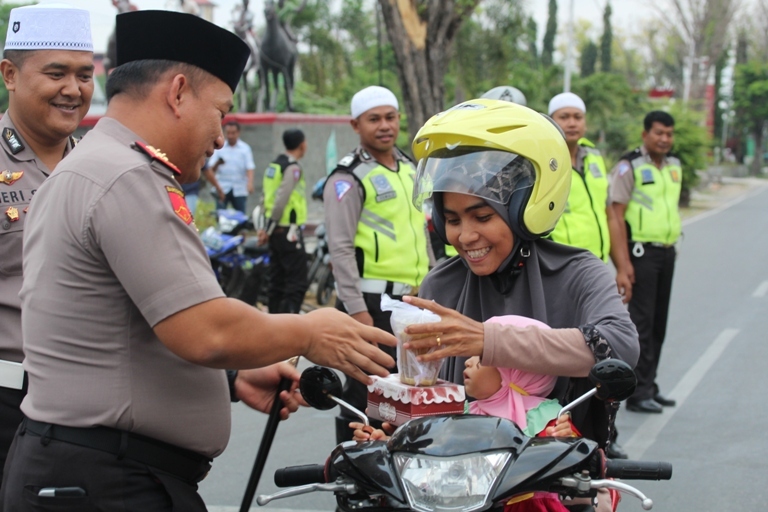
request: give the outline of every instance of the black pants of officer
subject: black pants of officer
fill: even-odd
[[[270,313],[299,313],[309,284],[307,276],[307,255],[301,230],[297,231],[298,240],[292,242],[287,239],[288,228],[282,227],[277,227],[269,238],[270,250],[270,284],[268,306]]]
[[[634,243],[631,243],[629,248],[631,261],[635,271],[635,279],[632,296],[628,306],[630,316],[638,331],[640,347],[640,355],[635,371],[638,381],[636,391],[630,400],[637,401],[653,398],[659,391],[656,382],[657,369],[666,332],[676,254],[675,247],[659,247],[648,244],[643,245],[644,253],[639,257],[633,254]]]
[[[393,333],[390,321],[391,313],[380,309],[381,294],[363,293],[367,309],[373,320],[374,326],[387,332]],[[367,406],[367,387],[355,379],[347,378],[344,385],[342,399],[364,413]],[[341,412],[336,418],[336,443],[351,440],[353,436],[353,430],[348,427],[350,421],[359,421],[358,417],[341,407]],[[378,347],[396,359],[396,347],[381,346]],[[346,313],[342,302],[337,299],[336,308]],[[370,423],[375,428],[380,428],[381,423],[374,420]],[[392,299],[402,300],[402,296],[393,296]],[[396,371],[396,367],[389,370]]]
[[[0,494],[0,512],[40,512],[44,511],[83,512],[206,512],[206,506],[197,492],[197,485],[155,468],[128,458],[121,459],[110,453],[39,436],[26,431],[22,422],[9,452],[3,484]],[[39,497],[40,490],[44,488],[74,488],[82,489],[84,496]]]
[[[0,481],[2,480],[3,470],[10,447],[14,439],[17,430],[23,418],[23,415],[20,410],[20,405],[26,393],[26,390],[18,390],[0,387]]]

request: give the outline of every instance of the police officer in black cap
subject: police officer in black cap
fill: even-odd
[[[230,433],[230,399],[240,399],[255,409],[269,411],[281,376],[294,380],[293,390],[281,392],[283,418],[298,407],[301,398],[294,392],[299,373],[281,361],[298,354],[316,363],[337,368],[369,384],[365,372],[385,375],[395,361],[369,342],[393,346],[396,338],[327,307],[305,315],[269,315],[221,293],[179,185],[198,179],[204,159],[224,143],[220,121],[232,106],[232,95],[250,52],[236,35],[192,15],[163,11],[137,11],[117,16],[117,66],[107,81],[108,113],[39,188],[30,205],[24,236],[24,281],[21,292],[25,362],[30,388],[20,408],[25,415],[10,449],[0,496],[0,509],[7,511],[77,510],[206,512],[196,484],[209,472],[211,460],[224,450]]]

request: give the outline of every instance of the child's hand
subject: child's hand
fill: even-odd
[[[557,420],[555,425],[551,427],[548,427],[546,432],[548,436],[553,437],[577,437],[571,427],[570,419],[570,415],[571,414],[567,413],[560,416]]]
[[[354,429],[353,440],[360,442],[360,441],[377,440],[386,440],[390,437],[386,431],[392,432],[394,429],[387,423],[385,423],[381,426],[386,430],[374,429],[370,426],[366,426],[362,423],[356,422],[350,422],[349,427]]]

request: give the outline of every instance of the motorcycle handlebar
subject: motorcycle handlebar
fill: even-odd
[[[658,461],[645,461],[612,459],[606,459],[605,474],[606,478],[630,479],[643,480],[667,480],[671,479],[672,473],[672,466],[670,463]]]
[[[326,483],[324,465],[316,464],[309,464],[311,465],[293,466],[286,467],[276,470],[274,477],[275,484],[279,487],[291,487],[305,485],[315,483]]]

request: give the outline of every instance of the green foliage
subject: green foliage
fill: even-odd
[[[581,62],[580,68],[582,77],[587,77],[595,73],[598,54],[598,49],[596,44],[590,40],[586,44],[581,51]]]
[[[553,61],[554,46],[554,42],[557,31],[557,0],[549,0],[548,18],[545,35],[544,35],[541,59],[543,66],[551,66]]]
[[[768,117],[768,63],[752,61],[737,66],[734,87],[734,103],[737,113],[738,122],[750,129],[763,125]]]
[[[612,67],[612,51],[613,37],[611,19],[612,10],[609,2],[607,2],[604,10],[603,19],[603,33],[600,42],[600,53],[601,71],[606,72],[610,72]]]
[[[733,93],[737,119],[737,124],[752,132],[755,144],[755,157],[752,164],[752,171],[753,175],[759,175],[762,166],[763,142],[763,134],[768,116],[768,63],[754,60],[737,66]]]

